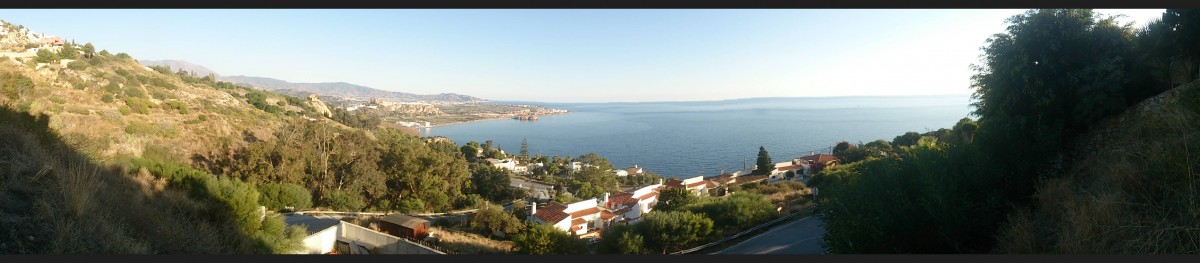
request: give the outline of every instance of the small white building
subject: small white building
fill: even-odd
[[[620,177],[628,176],[628,172],[625,170],[611,170],[611,172]]]
[[[503,160],[492,158],[485,159],[494,167],[507,169],[511,171],[516,171],[516,161],[511,159],[503,159]]]

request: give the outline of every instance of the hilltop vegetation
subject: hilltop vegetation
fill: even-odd
[[[976,123],[967,118],[952,129],[901,135],[890,143],[893,150],[876,143],[880,156],[865,156],[841,152],[840,157],[854,161],[822,172],[809,182],[820,189],[822,209],[827,223],[826,244],[835,253],[1196,253],[1200,239],[1195,202],[1199,161],[1189,156],[1196,151],[1196,89],[1185,85],[1173,91],[1180,94],[1152,107],[1162,109],[1116,125],[1118,132],[1095,152],[1082,150],[1094,144],[1090,135],[1110,128],[1101,126],[1102,120],[1126,111],[1134,104],[1186,82],[1194,83],[1198,75],[1200,11],[1169,9],[1161,19],[1138,31],[1109,17],[1099,17],[1090,10],[1033,10],[1010,18],[1008,30],[989,39],[983,61],[973,77]]]

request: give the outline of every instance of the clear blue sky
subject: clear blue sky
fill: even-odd
[[[270,77],[295,82],[348,82],[386,90],[423,94],[460,93],[488,99],[559,102],[676,101],[766,97],[951,94],[969,94],[970,64],[977,62],[987,36],[1004,31],[1003,20],[1024,10],[983,9],[897,10],[516,10],[181,10],[6,10],[0,10],[0,19],[77,42],[92,42],[99,49],[127,53],[140,60],[182,59],[211,69],[220,74]],[[1137,26],[1162,14],[1162,9],[1097,10],[1107,14],[1123,13]]]

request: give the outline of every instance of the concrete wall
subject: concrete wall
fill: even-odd
[[[308,236],[304,238],[303,243],[305,249],[304,253],[311,254],[323,254],[328,253],[334,250],[340,227],[336,225]]]
[[[343,221],[338,224],[340,229],[337,240],[348,241],[353,241],[371,248],[375,248],[376,253],[381,254],[445,254],[445,253],[413,242],[405,239],[379,232]]]

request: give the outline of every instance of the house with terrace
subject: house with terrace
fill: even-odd
[[[642,187],[630,192],[620,192],[610,196],[606,193],[605,197],[604,208],[614,217],[612,222],[625,223],[634,223],[639,222],[644,214],[649,213],[658,201],[659,190],[663,187],[661,183],[653,185]]]
[[[541,207],[535,203],[530,205],[530,211],[532,215],[529,219],[542,224],[547,224],[564,231],[585,237],[593,234],[598,235],[598,230],[602,229],[606,226],[605,221],[602,217],[603,212],[597,199],[594,198],[568,204],[564,204],[557,202],[551,202]],[[616,217],[609,212],[608,219],[611,220]]]
[[[699,196],[707,194],[710,187],[716,184],[708,180],[705,180],[703,176],[697,176],[681,180],[673,178],[665,183],[665,188],[681,188],[689,190]]]

